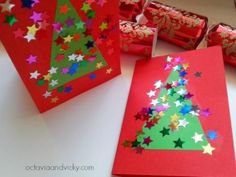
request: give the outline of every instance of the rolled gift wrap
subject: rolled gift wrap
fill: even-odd
[[[215,25],[210,28],[208,33],[206,37],[207,42],[207,46],[221,45],[222,46],[224,58],[225,62],[226,62],[235,66],[236,66],[236,28],[234,28],[229,25],[222,23],[218,23],[220,24]]]
[[[158,27],[159,33],[159,38],[164,40],[175,44],[186,49],[196,49],[199,44],[203,39],[207,29],[208,18],[194,13],[183,10],[178,9],[152,0],[144,11],[144,15],[148,20],[146,25],[152,27]]]
[[[131,21],[136,22],[136,17],[137,15],[142,13],[143,7],[145,3],[145,0],[120,0],[119,8],[120,10],[120,19],[123,20]]]
[[[120,20],[120,40],[121,50],[128,53],[140,55],[145,56],[151,58],[155,56],[155,52],[157,39],[158,30],[155,28],[151,28],[144,25],[141,25],[133,22],[125,21]]]

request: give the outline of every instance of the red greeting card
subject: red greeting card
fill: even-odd
[[[228,104],[223,62],[221,48],[215,47],[154,58],[153,60],[142,60],[137,62],[128,101],[113,169],[113,174],[123,176],[157,176],[208,177],[235,177],[235,163],[232,134]]]
[[[119,51],[119,34],[118,0],[113,1],[99,0],[88,1],[76,0],[53,0],[49,1],[41,0],[0,0],[0,39],[4,45],[21,77],[40,111],[41,112],[45,111],[63,102],[120,74]]]

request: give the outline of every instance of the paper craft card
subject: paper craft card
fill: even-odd
[[[43,112],[63,102],[120,74],[119,47],[119,29],[118,0],[109,1],[103,0],[94,0],[90,1],[76,0],[0,0],[0,39],[4,45],[21,77],[40,111]]]
[[[227,95],[222,54],[220,46],[210,48],[174,54],[168,56],[158,57],[151,60],[143,60],[137,61],[122,128],[119,142],[113,169],[113,174],[121,176],[157,176],[162,177],[166,176],[191,177],[235,177],[235,159],[230,118]]]

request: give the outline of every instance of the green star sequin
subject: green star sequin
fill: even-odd
[[[14,15],[6,15],[5,22],[9,24],[11,26],[15,25],[14,24],[15,22],[16,24],[17,20]]]

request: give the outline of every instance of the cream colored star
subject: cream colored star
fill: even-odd
[[[64,38],[64,42],[67,43],[67,42],[71,42],[73,38],[72,36],[68,35],[68,36]]]
[[[51,74],[47,73],[49,74],[43,76],[44,80],[46,81],[50,81],[51,77]]]
[[[168,101],[168,97],[169,96],[165,95],[161,97],[162,102],[164,102]]]
[[[5,3],[0,3],[0,7],[2,7],[1,13],[2,12],[11,12],[12,8],[16,5],[10,3],[11,0],[6,0]]]
[[[203,134],[198,134],[196,131],[194,135],[192,138],[195,142],[196,143],[201,142],[199,141],[203,141],[202,136],[203,138]]]
[[[96,68],[100,69],[101,68],[103,67],[103,63],[101,62],[100,62],[96,64]]]
[[[210,144],[209,142],[206,146],[202,146],[203,149],[203,151],[204,149],[203,154],[207,154],[212,155],[212,152],[216,149],[210,145]]]

